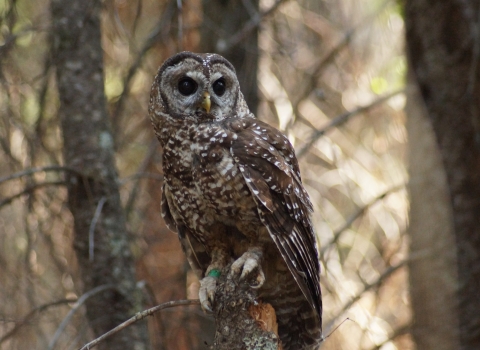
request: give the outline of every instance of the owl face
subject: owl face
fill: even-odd
[[[156,96],[161,100],[167,113],[175,118],[195,117],[194,118],[221,120],[233,116],[235,112],[239,93],[239,84],[233,66],[221,56],[216,54],[197,54],[189,52],[182,52],[168,59],[160,69],[157,76],[160,96]]]

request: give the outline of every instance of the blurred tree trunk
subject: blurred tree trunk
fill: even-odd
[[[425,248],[435,261],[430,267],[431,275],[441,276],[442,272],[446,275],[432,283],[434,277],[423,279],[418,278],[416,269],[412,268],[412,302],[417,323],[413,333],[419,349],[433,349],[448,348],[440,345],[447,327],[455,328],[447,332],[452,339],[450,349],[480,349],[480,143],[479,52],[479,2],[450,0],[437,1],[421,0],[411,0],[406,2],[405,12],[408,55],[411,67],[417,81],[423,102],[437,141],[446,176],[447,189],[444,193],[447,197],[450,208],[435,210],[439,203],[435,201],[444,194],[422,197],[418,194],[412,196],[412,223],[423,221],[422,231],[417,233],[431,239]],[[430,308],[422,304],[429,301],[432,297],[438,299],[438,305],[449,303],[441,319],[433,319],[439,316],[423,314]],[[425,184],[426,191],[433,191],[441,182],[439,171],[433,169],[426,172],[434,181]],[[456,253],[457,269],[456,276],[445,269],[456,260],[451,257],[452,250]],[[434,218],[423,217],[414,211],[424,205],[432,208],[424,213]],[[433,345],[427,341],[427,337],[439,337],[439,345]],[[455,245],[451,245],[447,227],[452,227]],[[454,315],[447,315],[452,303],[458,307]],[[438,223],[450,217],[452,221],[439,229]],[[452,283],[455,284],[456,300],[451,300]],[[412,252],[416,250],[415,241],[412,237]],[[425,154],[423,161],[428,162],[431,155]],[[437,250],[433,248],[442,244],[444,248]],[[426,225],[428,221],[437,225]]]
[[[201,27],[201,37],[200,50],[204,52],[219,53],[232,63],[236,70],[242,92],[252,113],[256,114],[258,102],[258,97],[257,74],[259,53],[258,44],[258,32],[257,27],[246,35],[240,43],[230,47],[230,41],[232,36],[237,33],[250,21],[259,15],[259,0],[202,0],[203,10],[203,19]]]
[[[410,221],[409,225],[410,247],[410,292],[415,318],[412,330],[418,349],[430,349],[443,350],[458,349],[458,306],[456,294],[457,284],[457,268],[455,242],[451,210],[445,172],[433,130],[420,95],[414,85],[414,81],[409,81],[408,102],[406,109],[408,115],[407,128],[409,139],[408,147],[409,169]]]
[[[136,288],[134,265],[126,230],[124,213],[121,205],[114,161],[114,147],[106,107],[103,78],[103,59],[101,43],[100,17],[101,3],[97,1],[88,1],[76,0],[67,2],[55,0],[51,4],[53,27],[54,62],[56,66],[57,82],[60,101],[59,111],[63,135],[65,164],[83,175],[70,174],[67,178],[69,199],[68,204],[74,219],[74,245],[79,263],[84,293],[98,286],[105,285],[113,287],[89,297],[86,303],[87,318],[96,336],[103,334],[129,317],[142,307],[140,293]],[[147,349],[146,323],[138,323],[109,339],[99,347],[106,349]]]

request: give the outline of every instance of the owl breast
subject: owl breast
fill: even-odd
[[[219,222],[229,226],[236,226],[240,221],[260,223],[255,203],[243,177],[230,153],[230,144],[236,137],[235,133],[226,129],[220,124],[211,123],[198,125],[186,123],[183,128],[179,129],[166,143],[164,151],[164,160],[165,178],[168,190],[167,199],[175,220],[182,222],[190,229],[201,232],[208,230],[209,226]]]

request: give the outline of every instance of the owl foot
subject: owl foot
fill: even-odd
[[[263,256],[261,248],[253,248],[246,252],[232,264],[230,274],[236,276],[240,275],[240,280],[244,280],[247,276],[251,276],[252,272],[257,271],[257,275],[253,285],[250,286],[253,288],[260,288],[264,284],[265,280],[265,276],[261,267],[261,261]]]
[[[212,304],[214,300],[215,293],[217,281],[217,277],[207,276],[200,281],[199,298],[202,309],[207,313],[211,313],[213,312],[212,308]]]

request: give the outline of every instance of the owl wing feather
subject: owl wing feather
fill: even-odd
[[[167,188],[165,182],[162,187],[161,206],[161,215],[164,220],[167,227],[172,231],[176,233],[178,232],[177,226],[174,220],[169,207],[168,205],[166,189],[167,191]]]
[[[250,190],[258,205],[259,216],[266,227],[285,261],[289,269],[312,308],[316,310],[320,318],[322,307],[319,280],[319,265],[316,247],[315,236],[309,214],[313,209],[307,193],[302,184],[298,163],[295,157],[293,148],[287,138],[279,131],[265,123],[253,119],[243,123],[243,129],[238,132],[236,139],[232,141],[230,151]]]

